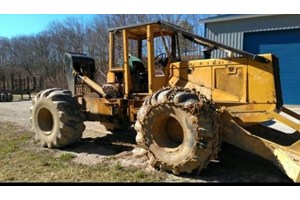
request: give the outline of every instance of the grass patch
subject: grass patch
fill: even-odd
[[[118,170],[123,170],[124,169],[122,165],[118,162],[117,163],[115,166],[115,169]]]
[[[63,154],[59,156],[59,159],[63,162],[68,162],[72,160],[76,157],[76,155],[68,153],[63,153]]]
[[[33,133],[27,132],[20,127],[14,124],[0,122],[0,182],[157,182],[162,181],[166,178],[164,174],[158,173],[151,173],[132,167],[124,167],[118,161],[113,167],[109,164],[105,164],[105,163],[92,166],[85,165],[72,162],[76,155],[69,153],[64,153],[57,157],[57,151],[39,148],[38,145],[33,143]]]
[[[141,179],[145,177],[146,176],[145,172],[141,170],[137,170],[135,174],[135,175],[137,178],[141,178]]]

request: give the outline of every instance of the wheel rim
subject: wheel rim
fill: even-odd
[[[38,118],[37,116],[38,121],[38,125],[41,130],[46,134],[49,135],[53,129],[54,122],[52,113],[51,113],[49,109],[45,108],[41,108],[38,112]]]
[[[161,115],[161,116],[157,118],[153,124],[153,138],[157,145],[161,147],[162,148],[166,148],[171,150],[179,147],[182,145],[184,137],[184,132],[179,120],[174,116],[170,115]]]

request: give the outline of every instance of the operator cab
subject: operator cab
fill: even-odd
[[[109,30],[110,51],[109,62],[108,83],[116,84],[125,97],[129,97],[133,94],[142,94],[147,95],[153,91],[155,91],[159,88],[164,86],[168,75],[168,65],[172,62],[181,60],[175,57],[181,55],[176,50],[176,46],[178,46],[178,35],[173,32],[174,31],[164,29],[159,23],[155,22],[153,23],[142,24],[134,26],[122,27]]]

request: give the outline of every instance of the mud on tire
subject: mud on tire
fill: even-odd
[[[42,91],[37,94],[33,100],[33,104],[30,109],[31,115],[30,120],[32,128],[35,133],[35,139],[40,142],[43,147],[54,148],[60,148],[70,144],[74,143],[80,139],[85,128],[85,126],[82,121],[82,114],[80,106],[76,100],[72,95],[70,91],[56,88],[53,88]]]
[[[147,150],[150,163],[153,167],[172,172],[175,174],[186,173],[190,173],[196,169],[201,170],[206,167],[211,160],[216,158],[219,151],[221,142],[220,133],[220,125],[219,114],[213,104],[203,96],[195,92],[188,89],[176,88],[164,88],[148,98],[138,112],[135,128],[137,132],[136,140],[139,145]]]

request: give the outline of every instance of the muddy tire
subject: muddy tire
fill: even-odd
[[[182,173],[191,173],[196,169],[201,170],[205,168],[211,160],[216,158],[219,151],[221,142],[220,131],[219,114],[213,104],[204,97],[191,90],[179,88],[166,88],[157,92],[147,99],[139,110],[135,127],[137,132],[136,141],[139,145],[147,150],[150,163],[153,167],[172,172],[176,175]]]
[[[0,101],[3,102],[7,102],[8,98],[6,93],[1,93],[0,96]]]
[[[30,121],[32,126],[32,128],[35,133],[35,139],[40,142],[43,147],[54,148],[60,148],[70,144],[74,143],[80,139],[85,128],[82,119],[82,112],[80,106],[76,100],[72,95],[70,91],[56,88],[53,88],[42,91],[37,94],[33,100],[33,104],[30,109],[31,113]]]

